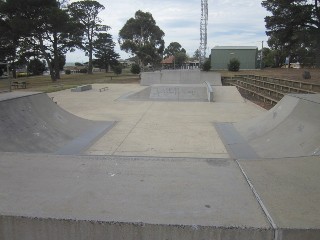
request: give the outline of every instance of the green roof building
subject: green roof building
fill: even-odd
[[[257,67],[257,60],[258,48],[254,46],[215,46],[211,51],[211,69],[216,70],[222,70],[228,69],[228,65],[231,59],[235,58],[239,60],[240,62],[240,69],[256,69]]]

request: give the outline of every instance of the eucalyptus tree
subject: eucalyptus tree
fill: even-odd
[[[94,55],[98,64],[108,72],[109,68],[109,67],[113,66],[118,65],[119,54],[115,52],[114,47],[115,47],[115,43],[112,38],[112,35],[107,33],[99,33],[96,40],[95,40],[93,44],[95,53]]]
[[[70,19],[65,9],[61,8],[64,6],[64,0],[8,0],[0,4],[1,20],[5,23],[4,27],[8,30],[4,34],[11,42],[13,64],[19,57],[28,59],[29,57],[45,59],[50,71],[51,79],[54,81],[60,78],[60,60],[62,55],[71,47],[70,42],[68,42],[68,36],[72,34],[73,29],[70,25]]]
[[[19,57],[18,54],[18,50],[21,44],[23,38],[30,35],[30,21],[28,15],[26,14],[26,10],[28,6],[28,1],[14,0],[8,0],[6,1],[0,1],[0,39],[1,47],[0,52],[1,60],[10,63],[13,70],[13,76],[16,77],[16,66],[15,64]]]
[[[267,35],[273,38],[271,42],[277,42],[277,46],[280,44],[282,49],[287,52],[288,55],[307,55],[311,53],[315,58],[315,63],[317,67],[320,67],[320,17],[319,0],[266,0],[262,2],[262,6],[266,8],[272,14],[265,18],[267,31]]]
[[[102,20],[98,16],[101,11],[105,9],[103,5],[96,1],[88,0],[84,0],[80,1],[74,2],[68,6],[70,15],[72,16],[73,20],[79,24],[79,32],[82,33],[76,37],[81,40],[77,44],[79,48],[85,51],[89,58],[88,74],[92,74],[93,67],[92,62],[94,50],[94,42],[97,36],[100,31],[105,31],[109,29],[109,27],[101,24]]]
[[[138,10],[135,14],[134,18],[130,18],[125,24],[119,32],[119,39],[118,39],[121,49],[138,57],[140,65],[145,65],[149,63],[155,64],[161,61],[164,48],[164,39],[165,34],[156,23],[151,13]]]
[[[167,48],[165,48],[164,53],[165,56],[167,57],[171,56],[175,56],[176,54],[181,53],[181,52],[186,53],[186,50],[183,48],[182,47],[180,43],[176,42],[171,42]]]

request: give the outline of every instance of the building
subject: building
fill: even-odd
[[[240,62],[240,69],[256,69],[257,67],[257,60],[258,48],[255,46],[215,46],[211,51],[211,69],[216,70],[222,70],[228,69],[228,65],[231,59],[235,58],[239,60]]]

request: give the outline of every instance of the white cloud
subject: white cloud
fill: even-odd
[[[98,0],[101,4],[105,6],[105,10],[100,15],[104,24],[111,26],[110,32],[117,44],[116,51],[119,52],[122,58],[130,57],[127,53],[120,51],[117,41],[118,37],[118,33],[128,19],[133,17],[137,10],[147,11],[151,13],[159,26],[165,33],[165,41],[167,46],[174,41],[179,42],[187,51],[189,55],[193,55],[194,51],[199,47],[200,41],[200,22],[201,0],[178,0],[174,1],[170,0],[135,0]],[[268,14],[261,5],[261,0],[244,0],[240,1],[228,0],[209,0],[208,47],[211,48],[217,45],[248,45],[261,46],[261,40],[266,41],[264,17]],[[87,57],[79,51],[67,55],[67,61],[87,61]]]

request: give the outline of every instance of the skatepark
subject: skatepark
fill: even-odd
[[[65,90],[48,94],[18,91],[0,94],[1,117],[0,154],[0,239],[195,239],[278,239],[320,239],[320,185],[320,158],[320,94],[287,94],[275,107],[268,111],[243,98],[234,86],[222,86],[219,73],[208,74],[192,70],[146,73],[142,75],[141,84],[93,84],[91,90],[76,92]],[[98,91],[104,87],[107,91]]]

